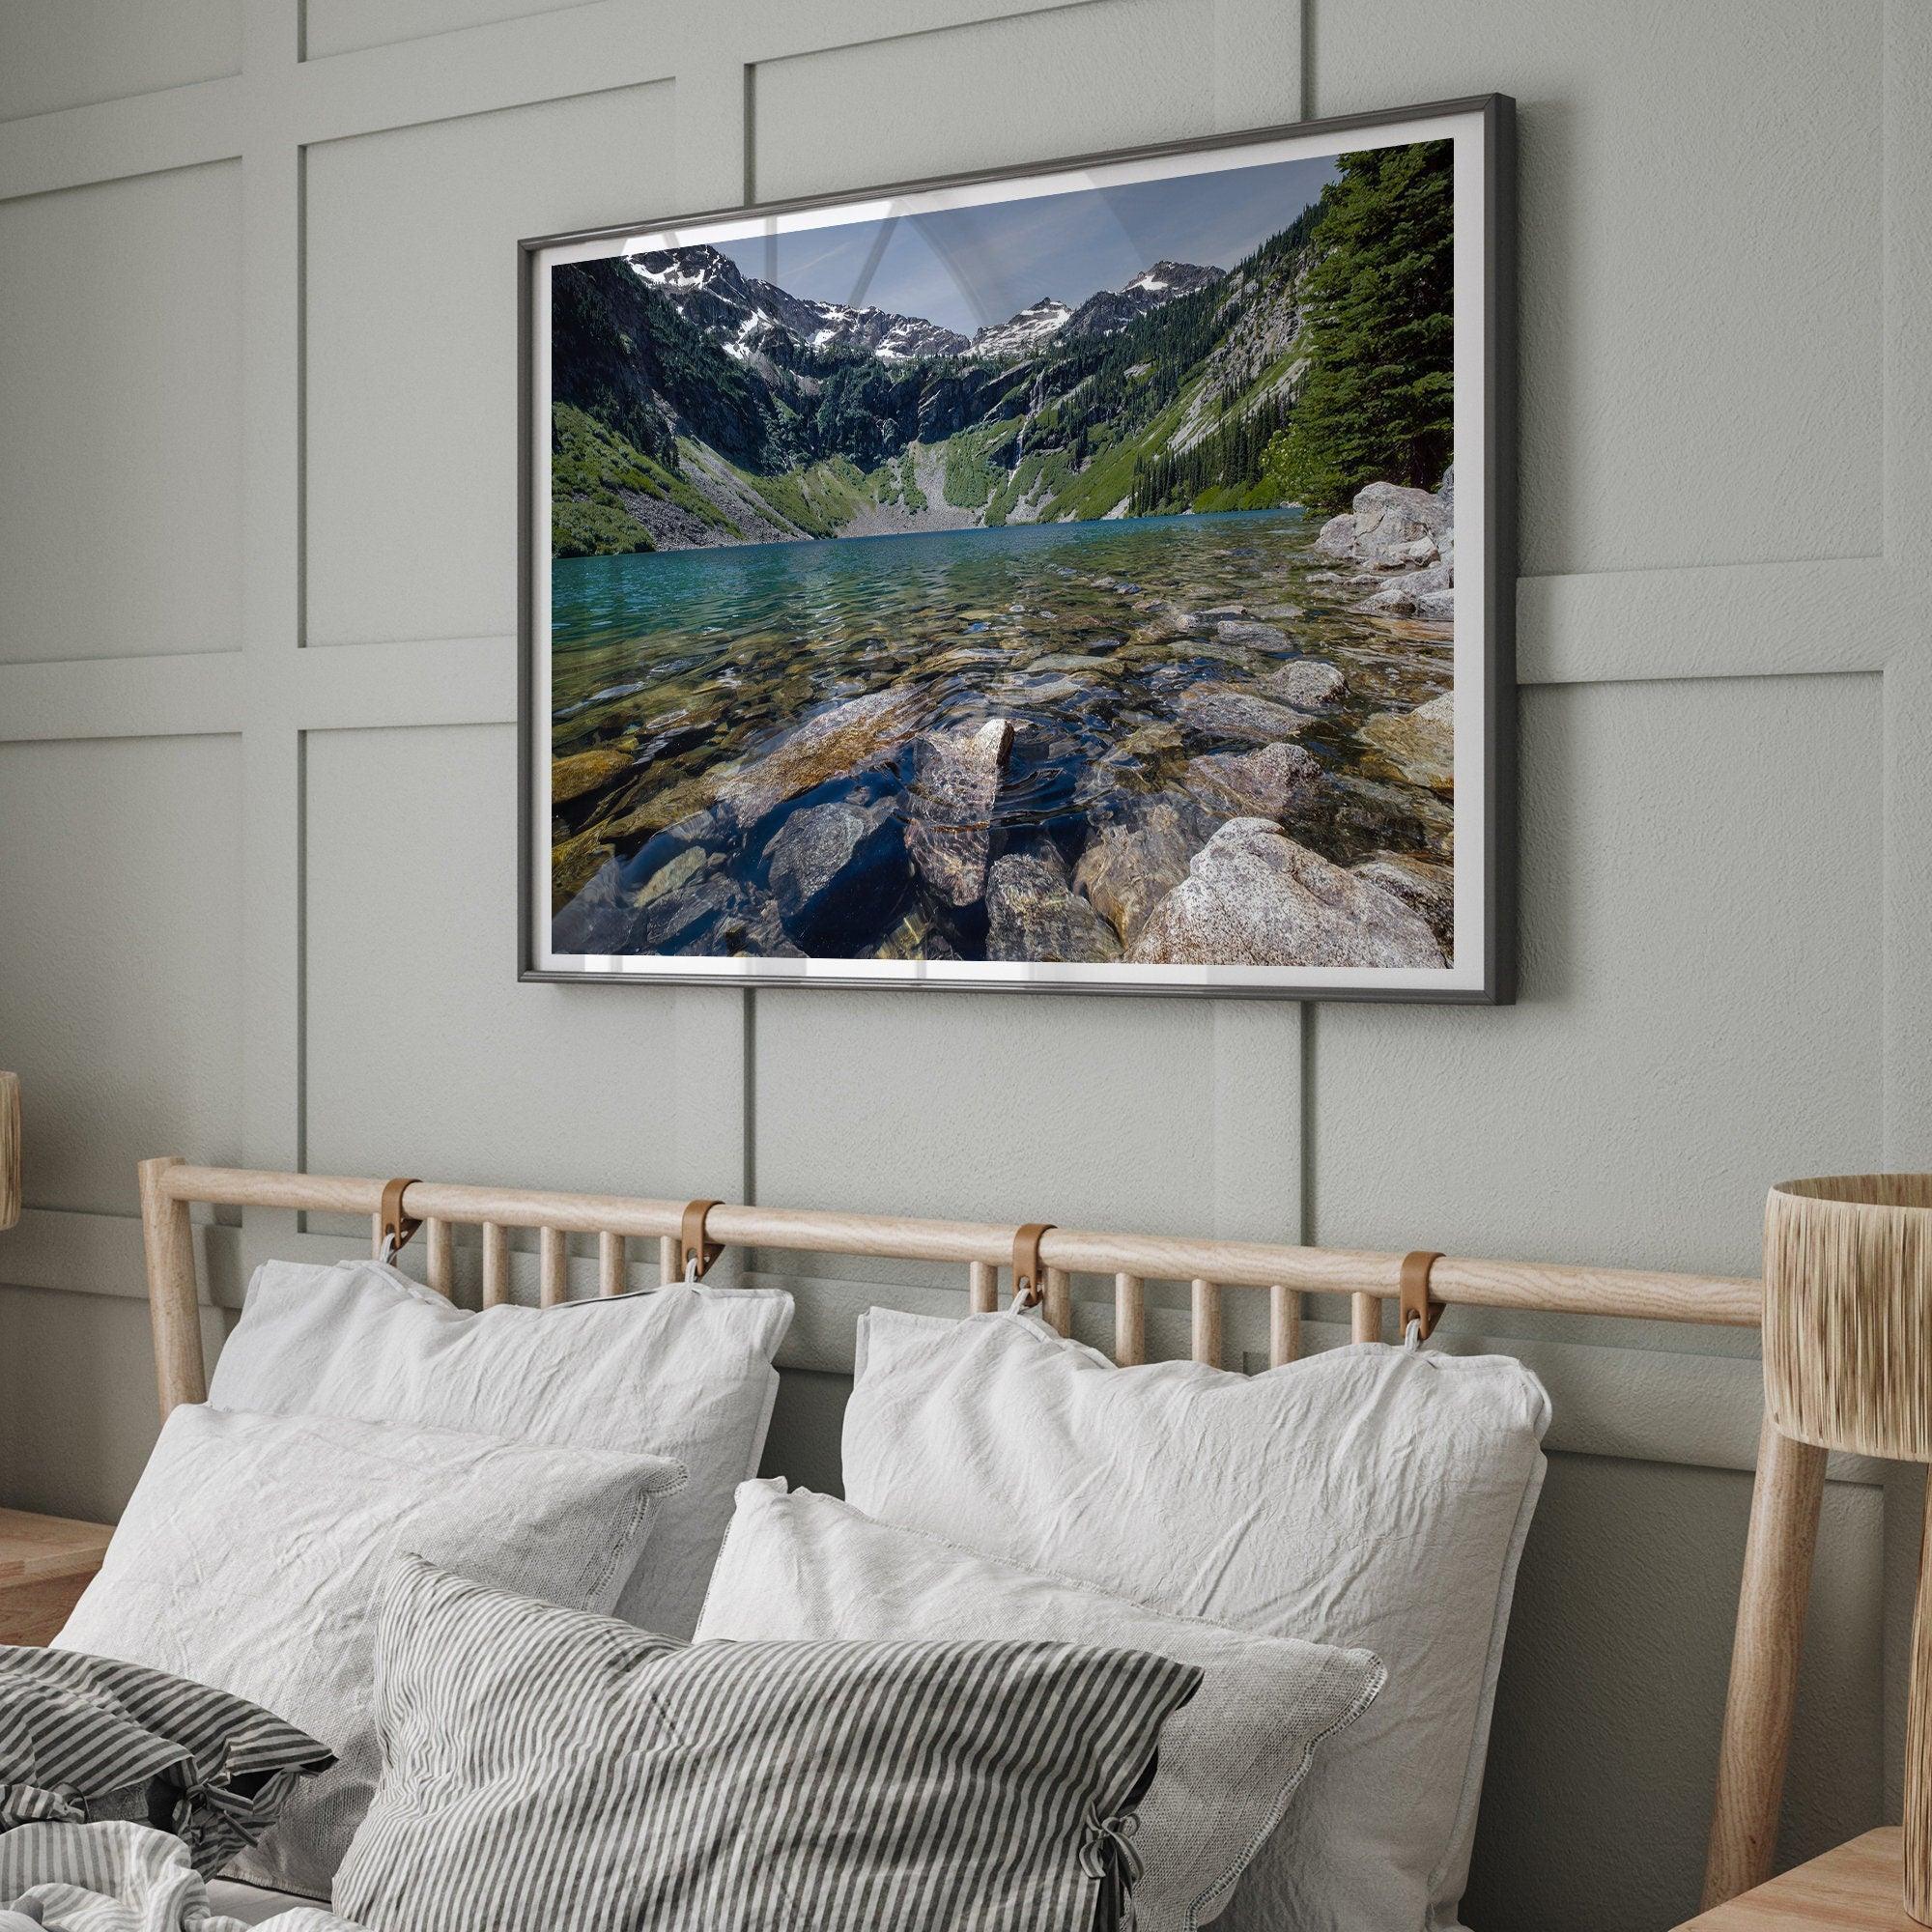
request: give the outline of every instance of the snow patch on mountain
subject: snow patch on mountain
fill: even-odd
[[[740,363],[750,362],[761,349],[778,353],[766,331],[781,328],[810,352],[864,352],[889,362],[961,356],[994,362],[1024,357],[1056,336],[1110,334],[1150,310],[1222,279],[1220,270],[1163,260],[1140,271],[1119,290],[1099,290],[1077,307],[1046,296],[1006,321],[981,327],[971,339],[923,317],[906,316],[873,306],[831,302],[794,294],[772,282],[746,276],[728,257],[706,243],[640,253],[626,258],[631,269]]]
[[[984,326],[974,334],[969,354],[978,358],[994,359],[1025,355],[1065,327],[1074,312],[1068,304],[1046,296],[1001,324]]]

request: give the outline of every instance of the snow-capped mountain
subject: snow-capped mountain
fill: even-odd
[[[1097,291],[1077,308],[1047,296],[1004,322],[981,327],[971,339],[929,320],[868,305],[845,305],[796,295],[772,282],[746,276],[728,257],[707,244],[641,253],[626,258],[633,271],[740,363],[781,353],[794,344],[810,351],[845,350],[869,353],[888,362],[957,356],[996,362],[1026,356],[1055,336],[1109,334],[1157,306],[1221,279],[1217,270],[1162,261],[1140,272],[1118,291]]]
[[[1068,304],[1046,296],[1001,324],[983,326],[973,337],[969,354],[978,358],[998,359],[1026,355],[1065,327],[1074,312]]]
[[[730,259],[707,244],[628,256],[630,268],[739,361],[748,361],[762,348],[770,348],[769,331],[777,327],[810,349],[843,348],[867,351],[889,361],[961,354],[968,347],[966,338],[928,321],[870,306],[848,306],[797,296],[769,281],[745,276]]]
[[[1153,309],[1223,279],[1220,270],[1162,260],[1131,278],[1120,291],[1097,291],[1075,310],[1066,324],[1069,334],[1109,334]]]

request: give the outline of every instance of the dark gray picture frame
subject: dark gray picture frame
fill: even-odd
[[[1037,163],[523,240],[519,244],[519,490],[518,976],[522,981],[862,987],[926,985],[948,990],[1051,991],[1115,995],[1397,1000],[1459,1004],[1507,1004],[1516,998],[1517,743],[1515,646],[1517,270],[1515,106],[1508,96],[1490,95],[1197,139],[1063,157]],[[549,740],[535,710],[537,653],[549,647],[548,612],[537,611],[537,531],[549,526],[548,487],[539,488],[538,462],[548,463],[549,395],[539,398],[534,293],[548,250],[656,232],[700,230],[708,223],[761,218],[1123,163],[1141,163],[1276,141],[1322,140],[1345,150],[1350,135],[1415,128],[1414,140],[1448,136],[1476,146],[1482,247],[1477,274],[1456,276],[1458,316],[1472,298],[1481,303],[1479,366],[1457,365],[1458,390],[1475,377],[1481,396],[1474,417],[1481,460],[1471,466],[1458,411],[1459,506],[1474,501],[1478,514],[1481,599],[1457,607],[1457,693],[1478,696],[1480,763],[1480,896],[1471,919],[1457,896],[1457,959],[1435,984],[1392,984],[1355,979],[1242,979],[1269,969],[1203,968],[1201,980],[1162,982],[1124,977],[1129,968],[1024,969],[1021,978],[909,960],[888,976],[842,961],[657,955],[597,965],[562,966],[547,958],[539,934],[538,860],[548,865],[549,842],[537,811],[535,761]],[[1466,636],[1480,659],[1480,674],[1466,683],[1461,667]],[[1474,933],[1480,963],[1463,969],[1463,936]],[[1459,719],[1456,810],[1465,801]],[[1456,204],[1459,228],[1469,209],[1459,171]],[[1470,847],[1458,836],[1457,871]]]

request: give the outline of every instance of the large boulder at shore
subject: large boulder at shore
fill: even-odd
[[[1353,557],[1356,554],[1356,527],[1352,513],[1344,512],[1328,519],[1312,543],[1314,549],[1335,556]]]
[[[1054,854],[1009,852],[994,862],[987,875],[985,901],[988,920],[987,956],[996,961],[1105,962],[1119,958],[1122,950],[1114,932],[1087,899],[1072,891],[1065,868]]]
[[[1188,875],[1156,906],[1128,955],[1131,963],[1397,968],[1440,967],[1443,953],[1425,919],[1388,889],[1335,865],[1286,836],[1278,826],[1261,818],[1237,818],[1223,826],[1193,861]]]
[[[1453,867],[1406,854],[1383,853],[1352,868],[1355,876],[1390,891],[1429,921],[1438,935],[1447,936],[1453,925],[1455,877]]]
[[[1451,572],[1448,566],[1437,563],[1427,568],[1406,572],[1377,583],[1371,594],[1350,606],[1354,611],[1374,615],[1398,616],[1416,614],[1420,599],[1450,589]]]
[[[1329,519],[1314,541],[1317,551],[1383,568],[1432,564],[1453,539],[1453,471],[1440,494],[1383,481],[1370,482],[1355,494],[1350,511]]]
[[[1347,690],[1346,676],[1336,666],[1323,660],[1300,659],[1284,664],[1264,680],[1261,688],[1265,695],[1302,710],[1316,711],[1329,708],[1340,701]]]
[[[925,704],[921,693],[902,685],[844,701],[810,718],[755,760],[737,771],[719,787],[718,800],[741,826],[752,827],[783,801],[835,779],[852,776],[883,762],[917,732]]]
[[[903,888],[903,861],[882,870],[881,863],[896,837],[893,805],[886,799],[868,805],[843,799],[792,813],[766,846],[767,875],[784,927],[809,945],[833,921],[862,913],[864,900],[882,897]]]
[[[1002,774],[1010,753],[1014,730],[1007,719],[992,719],[973,729],[932,734],[923,742],[907,802],[906,846],[915,867],[938,897],[952,906],[964,906],[981,897],[984,887],[992,820]]]
[[[1175,706],[1180,724],[1200,735],[1266,744],[1291,739],[1312,722],[1309,714],[1271,698],[1256,688],[1222,685],[1196,686],[1182,693]]]
[[[1453,789],[1454,754],[1453,694],[1447,692],[1409,711],[1378,714],[1362,726],[1363,734],[1405,778],[1416,784],[1445,791]]]
[[[1124,944],[1131,944],[1154,905],[1186,875],[1188,864],[1208,834],[1199,810],[1188,800],[1158,795],[1126,803],[1115,810],[1089,839],[1073,871],[1072,884],[1114,928]]]

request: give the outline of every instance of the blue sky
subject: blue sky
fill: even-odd
[[[1117,288],[1160,258],[1226,269],[1292,222],[1336,174],[1332,160],[1316,158],[994,204],[882,222],[862,222],[721,244],[744,273],[775,281],[796,295],[921,316],[969,335],[983,324],[1001,322],[1046,295],[1076,306],[1096,289]]]

